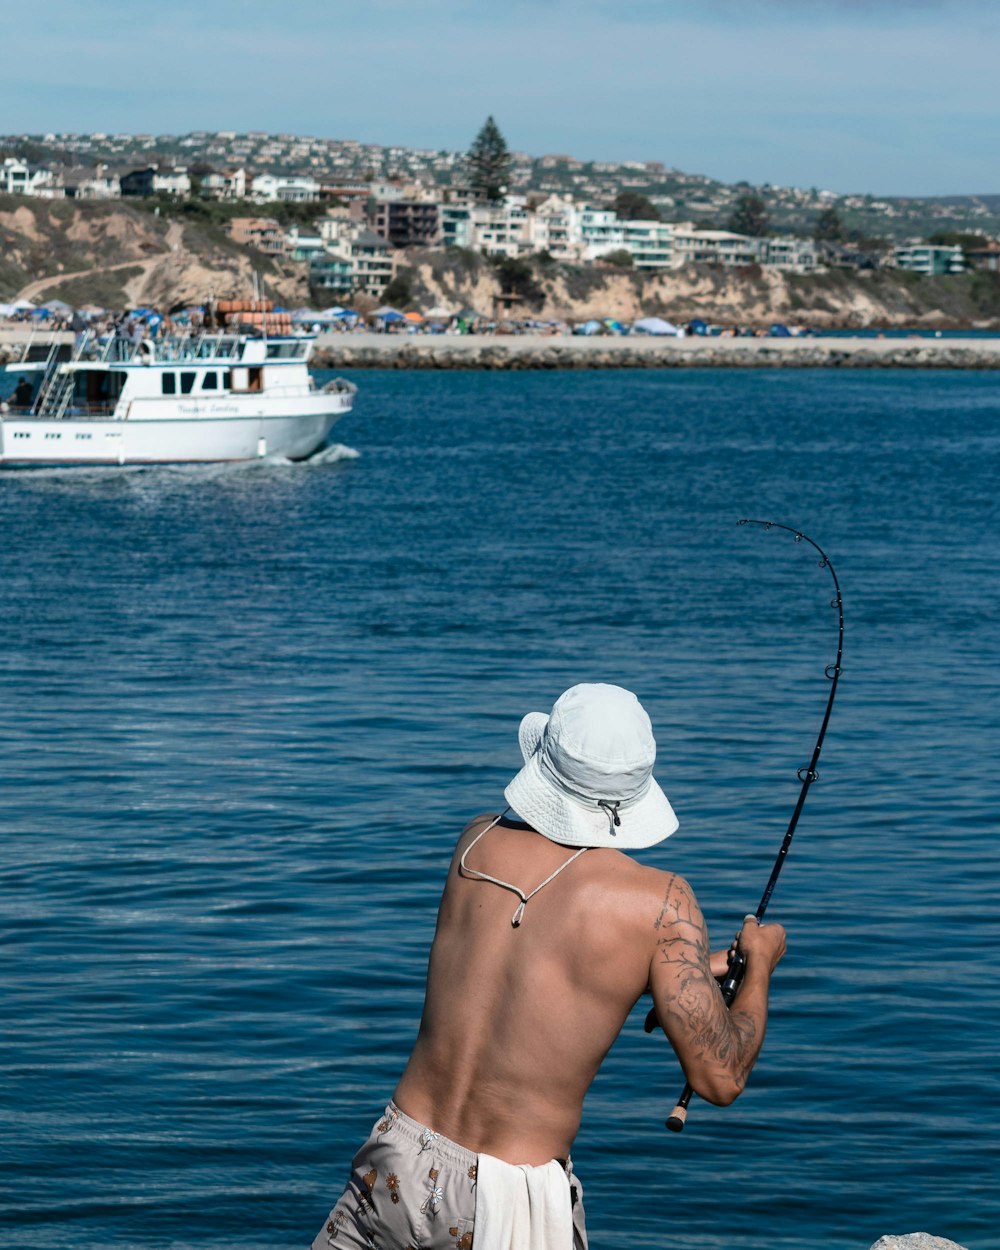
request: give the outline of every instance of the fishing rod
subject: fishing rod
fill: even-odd
[[[801,789],[769,878],[753,918],[758,924],[762,921],[784,863],[810,787],[818,780],[817,766],[827,730],[841,672],[844,626],[841,589],[835,569],[823,549],[800,530],[779,523],[745,518],[738,521],[738,525],[757,525],[768,531],[775,528],[793,534],[795,542],[808,542],[820,556],[819,567],[829,569],[836,591],[829,605],[838,613],[838,641],[835,661],[824,669],[830,687],[822,721],[809,764],[797,771]],[[746,958],[735,951],[731,956],[727,973],[720,987],[724,1003],[728,1009],[736,996],[744,975]],[[688,1082],[666,1123],[667,1128],[676,1133],[683,1130],[690,1101],[694,1091]],[[654,1008],[648,1013],[645,1023],[645,1032],[652,1032],[658,1022]]]

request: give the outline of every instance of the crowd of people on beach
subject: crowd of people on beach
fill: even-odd
[[[218,311],[218,302],[210,300],[203,304],[177,305],[165,311],[153,306],[111,311],[88,304],[76,309],[57,299],[36,307],[23,299],[16,304],[0,304],[0,324],[31,329],[41,336],[57,332],[73,331],[78,348],[85,340],[99,341],[115,335],[138,341],[170,335],[221,331],[238,327],[243,332],[276,336],[282,333],[305,334],[372,332],[389,335],[505,335],[616,337],[629,335],[654,336],[782,337],[812,334],[811,330],[774,323],[766,325],[713,325],[698,317],[673,323],[656,315],[630,320],[608,317],[579,321],[493,316],[474,309],[402,311],[387,306],[364,312],[345,307],[284,309],[270,305],[263,316]]]

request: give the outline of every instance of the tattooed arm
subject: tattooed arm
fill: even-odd
[[[760,1051],[766,1027],[768,988],[771,972],[785,951],[784,930],[778,925],[757,926],[750,918],[740,935],[737,947],[747,960],[744,978],[731,1009],[727,1010],[712,971],[706,926],[693,892],[684,879],[673,874],[668,878],[660,911],[651,928],[654,941],[650,971],[650,983],[657,1016],[680,1061],[686,1077],[698,1095],[712,1103],[725,1106],[740,1094]]]

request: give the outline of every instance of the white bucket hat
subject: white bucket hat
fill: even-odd
[[[679,823],[663,791],[651,776],[656,750],[649,718],[634,694],[616,685],[582,684],[568,689],[555,703],[550,714],[528,713],[519,727],[519,742],[525,763],[503,792],[511,808],[538,832],[553,841],[570,846],[634,849],[652,846],[674,833]]]

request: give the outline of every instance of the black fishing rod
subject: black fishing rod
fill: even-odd
[[[821,547],[801,531],[775,522],[747,519],[740,519],[738,525],[759,525],[765,530],[778,529],[794,534],[795,542],[808,542],[820,556],[819,567],[829,569],[836,593],[829,605],[838,613],[838,641],[835,661],[825,667],[825,676],[831,683],[822,721],[809,764],[797,771],[801,789],[768,881],[754,915],[758,924],[762,921],[786,857],[809,790],[819,777],[817,768],[841,672],[844,626],[841,590],[834,567]],[[746,961],[744,956],[734,951],[720,989],[726,1008],[730,1007],[742,982]],[[665,1122],[668,1129],[675,1132],[682,1131],[686,1120],[688,1107],[694,1091],[688,1082],[672,1113]],[[645,1032],[652,1032],[658,1022],[654,1008],[647,1014]]]

